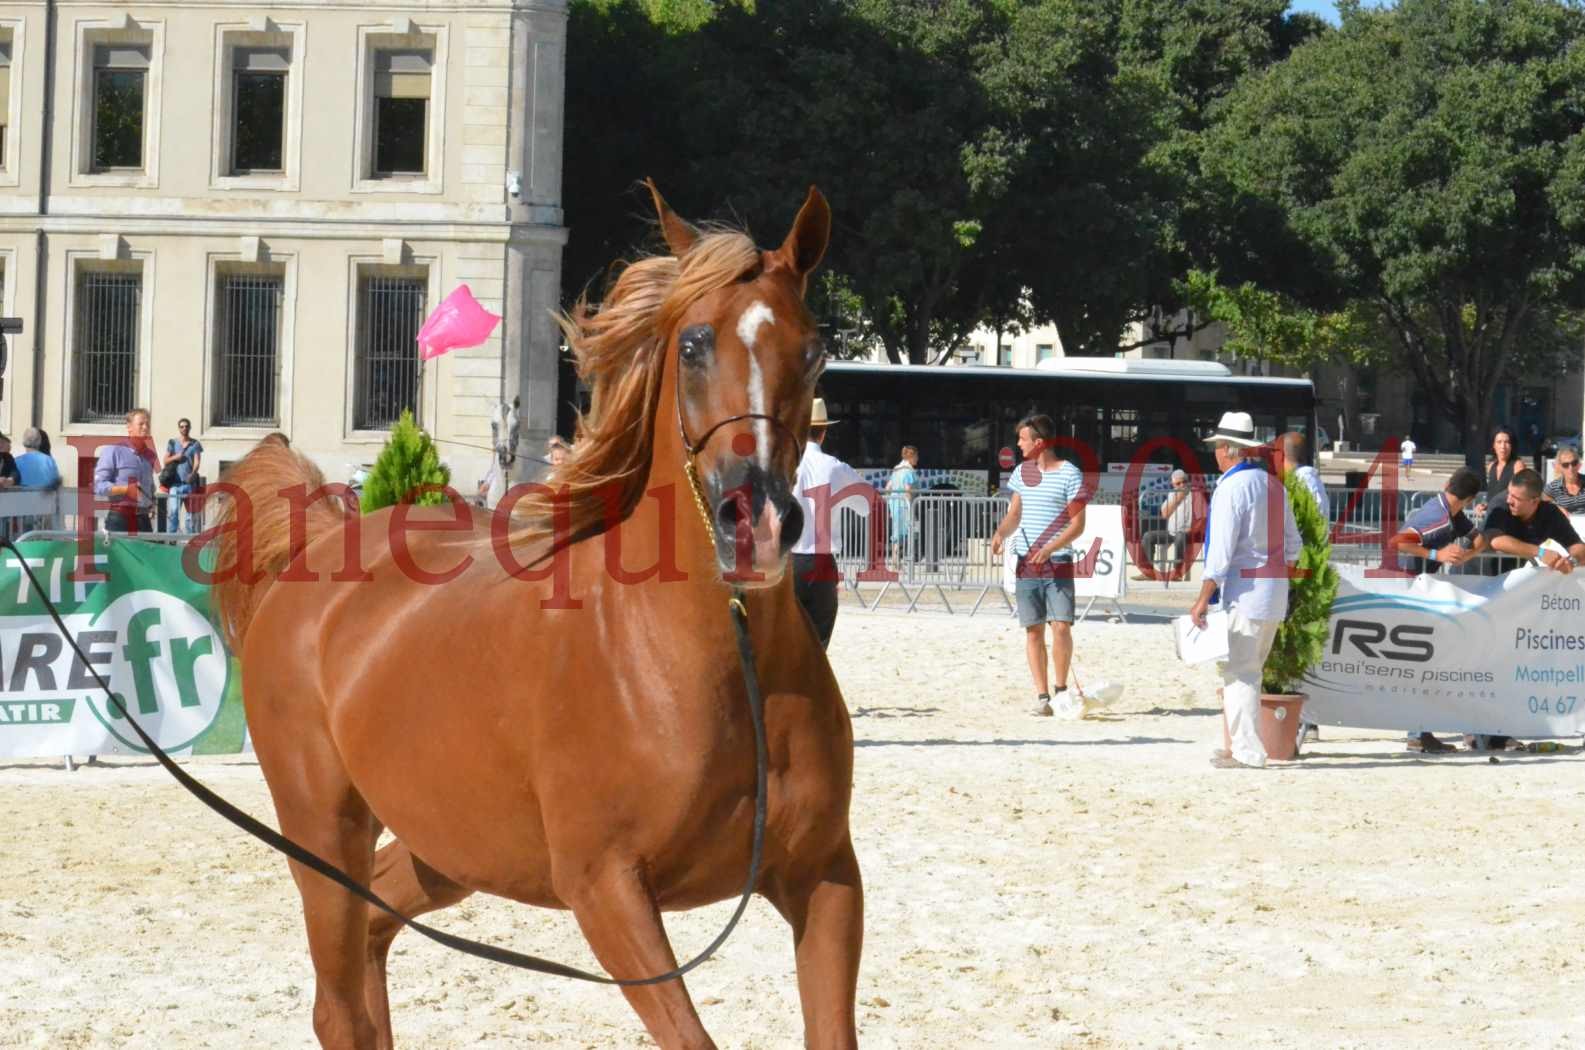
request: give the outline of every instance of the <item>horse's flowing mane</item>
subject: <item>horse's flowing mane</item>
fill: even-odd
[[[745,232],[720,227],[707,229],[681,257],[655,256],[636,260],[623,269],[598,307],[591,306],[586,296],[557,320],[576,358],[579,375],[592,387],[591,411],[578,417],[574,447],[566,461],[547,479],[551,491],[529,490],[513,509],[521,523],[509,535],[510,543],[552,541],[547,553],[604,531],[627,517],[643,495],[652,460],[657,407],[669,334],[687,309],[702,298],[733,283],[760,266],[760,252]]]

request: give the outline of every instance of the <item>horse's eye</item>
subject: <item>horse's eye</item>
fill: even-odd
[[[810,379],[817,378],[822,374],[826,366],[828,357],[823,343],[818,341],[811,344],[806,351],[805,372]]]
[[[679,334],[679,358],[684,364],[697,365],[704,363],[713,350],[714,332],[710,325],[703,324],[690,326]]]

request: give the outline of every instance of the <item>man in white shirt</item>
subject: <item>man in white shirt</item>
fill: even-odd
[[[1262,669],[1281,621],[1287,614],[1288,576],[1303,547],[1282,483],[1268,471],[1258,455],[1252,418],[1248,413],[1227,412],[1210,438],[1221,474],[1213,496],[1206,524],[1206,564],[1201,591],[1188,615],[1203,630],[1212,599],[1220,589],[1220,605],[1228,614],[1228,656],[1222,667],[1224,713],[1232,750],[1215,752],[1211,763],[1219,768],[1264,767],[1267,756],[1258,734]],[[1270,550],[1272,513],[1281,513],[1281,551]]]
[[[1400,446],[1400,458],[1405,478],[1412,476],[1412,469],[1417,446],[1410,437],[1404,436]]]
[[[839,577],[835,557],[839,550],[835,534],[836,508],[848,508],[866,516],[878,494],[853,468],[822,450],[828,427],[838,421],[829,418],[824,398],[813,399],[809,437],[797,471],[795,491],[803,516],[803,530],[791,549],[795,594],[814,626],[823,648],[828,646],[837,614]]]

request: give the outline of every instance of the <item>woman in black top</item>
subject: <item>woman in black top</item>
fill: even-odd
[[[1515,439],[1512,431],[1505,427],[1499,427],[1492,437],[1492,451],[1495,458],[1488,468],[1485,484],[1485,489],[1488,499],[1495,505],[1503,505],[1508,487],[1516,470],[1524,469],[1524,465],[1517,457]]]

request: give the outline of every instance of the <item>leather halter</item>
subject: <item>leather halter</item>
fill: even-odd
[[[675,408],[679,437],[685,454],[683,469],[706,530],[707,537],[713,546],[715,539],[715,529],[712,517],[707,508],[695,460],[710,440],[721,428],[730,424],[747,420],[763,420],[768,422],[787,438],[790,445],[797,448],[797,436],[780,420],[774,416],[762,413],[742,413],[726,417],[711,425],[695,443],[688,436],[684,415],[680,361],[675,384]]]

